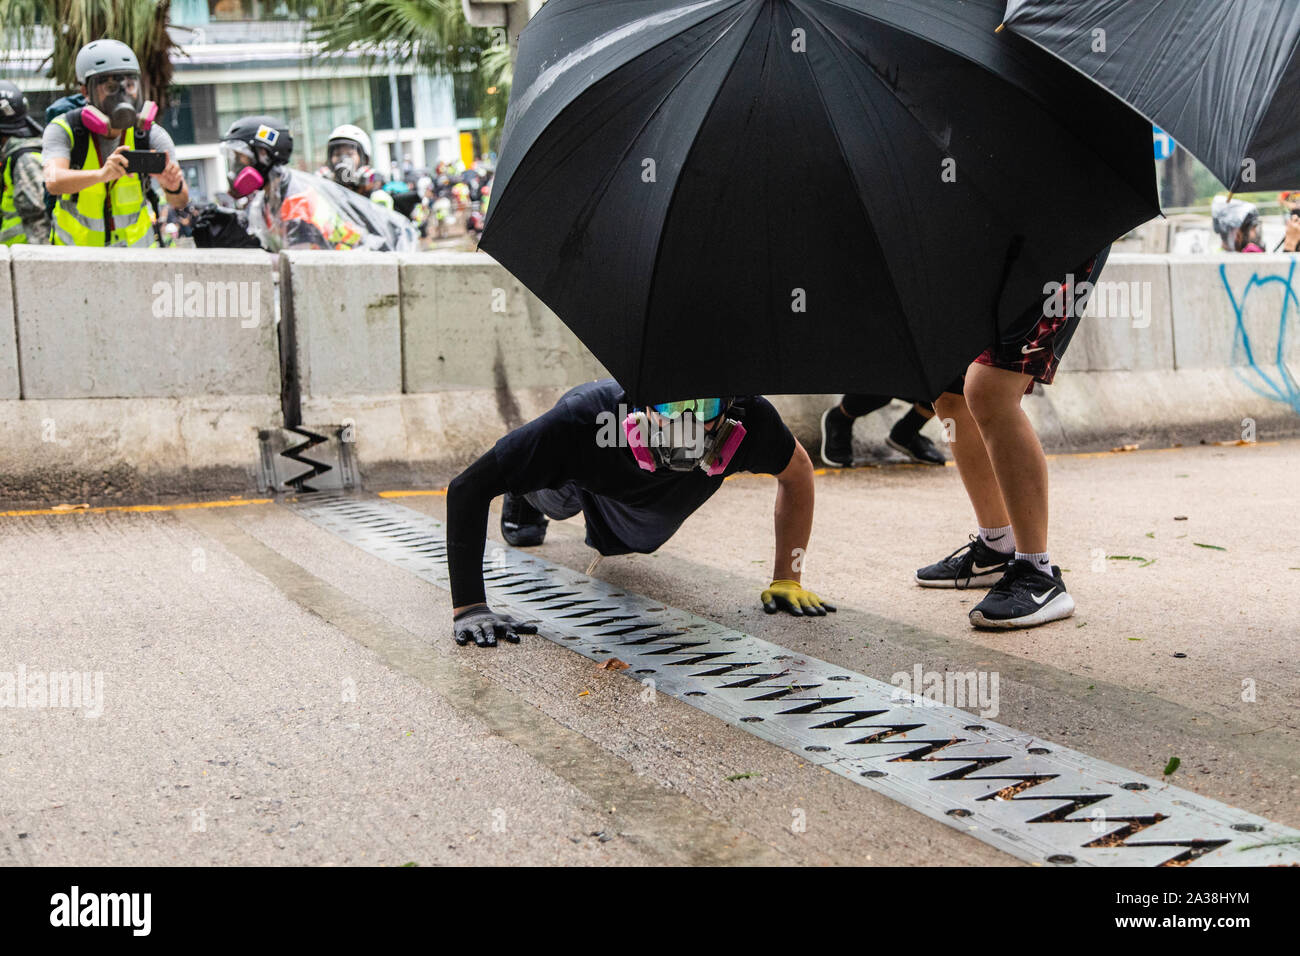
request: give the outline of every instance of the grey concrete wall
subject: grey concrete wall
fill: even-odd
[[[94,249],[23,245],[11,249],[22,398],[30,399],[139,398],[205,395],[279,395],[279,374],[275,330],[275,258],[259,251],[209,250],[179,256],[174,250]]]
[[[1169,267],[1166,257],[1116,254],[1111,257],[1088,303],[1086,311],[1060,367],[1060,373],[1081,372],[1134,371],[1172,369],[1174,358],[1174,320]]]
[[[560,320],[493,259],[481,254],[426,253],[401,255],[402,340],[405,392],[418,393],[467,388],[520,388],[568,386],[606,375],[602,367]]]
[[[20,398],[20,387],[17,356],[17,341],[13,310],[13,293],[11,279],[9,246],[0,246],[0,400]]]
[[[445,480],[508,430],[546,410],[566,388],[606,373],[561,321],[489,257],[477,254],[288,253],[281,259],[258,252],[84,250],[21,247],[0,251],[0,500],[247,490],[257,463],[257,432],[281,425],[275,281],[283,275],[281,319],[292,332],[305,426],[350,426],[363,476],[375,481],[419,483]],[[1260,439],[1300,433],[1300,416],[1286,376],[1299,373],[1300,259],[1282,256],[1186,257],[1115,254],[1053,386],[1031,395],[1024,405],[1049,450],[1088,449],[1137,441],[1152,445],[1238,437],[1244,419],[1255,421]],[[799,438],[815,452],[821,412],[839,396],[771,396]],[[888,427],[907,407],[899,402],[856,423],[859,454],[882,453]],[[257,321],[228,306],[223,317],[208,307],[207,287],[235,282],[256,305]],[[204,294],[187,311],[187,282]]]
[[[360,251],[342,255],[332,251],[299,251],[284,253],[291,289],[298,367],[303,396],[385,395],[402,392],[402,328],[399,295],[399,268],[395,257],[381,253]]]
[[[1287,319],[1287,338],[1283,359],[1294,369],[1300,369],[1300,256],[1258,254],[1214,257],[1168,256],[1174,299],[1175,360],[1177,369],[1254,368],[1265,374],[1277,373],[1279,337],[1283,335],[1283,319]]]

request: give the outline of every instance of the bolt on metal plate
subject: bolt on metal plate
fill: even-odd
[[[538,623],[540,635],[595,661],[617,657],[630,666],[622,673],[939,821],[1030,863],[1064,866],[1255,866],[1300,864],[1300,831],[1147,777],[835,665],[773,644],[490,541],[483,560],[488,597],[493,606]],[[397,504],[369,498],[321,493],[286,502],[297,513],[361,549],[440,587],[449,588],[443,523]]]

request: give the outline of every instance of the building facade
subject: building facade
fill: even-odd
[[[352,123],[371,133],[374,150],[373,165],[384,174],[398,154],[418,169],[478,154],[480,120],[473,116],[466,82],[460,76],[431,74],[410,66],[368,62],[355,55],[325,57],[305,41],[306,22],[289,17],[283,5],[265,0],[172,0],[172,34],[183,51],[174,58],[174,76],[169,105],[158,118],[177,143],[177,154],[195,198],[210,197],[225,188],[226,174],[218,147],[220,136],[236,117],[263,112],[286,119],[294,136],[294,165],[313,171],[324,162],[328,133],[338,125]],[[41,65],[50,50],[38,49],[10,51],[0,72],[24,89],[38,117],[46,105],[65,93],[45,77]],[[397,116],[393,116],[392,88],[397,88]]]

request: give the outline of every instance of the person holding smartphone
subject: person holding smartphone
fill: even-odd
[[[160,243],[152,221],[160,219],[150,179],[158,182],[169,205],[178,208],[188,205],[189,196],[182,171],[174,159],[175,147],[172,138],[155,120],[158,106],[144,98],[137,56],[126,44],[108,38],[87,43],[78,53],[75,62],[76,76],[87,105],[55,117],[45,129],[42,145],[46,189],[57,198],[53,220],[53,243],[58,245],[136,247],[156,247]],[[146,203],[156,210],[151,220]]]

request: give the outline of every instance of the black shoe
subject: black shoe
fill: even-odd
[[[985,544],[979,536],[971,536],[970,542],[938,562],[918,570],[915,575],[916,582],[924,587],[965,589],[975,587],[989,587],[999,581],[1008,570],[1014,554],[999,552]]]
[[[986,596],[969,614],[972,625],[977,628],[1000,629],[1027,628],[1066,618],[1073,614],[1075,607],[1073,599],[1066,590],[1059,567],[1052,566],[1050,576],[1038,570],[1031,561],[1014,560],[1003,578],[992,587]]]
[[[522,496],[506,493],[503,501],[500,526],[502,535],[506,543],[514,547],[530,547],[542,544],[545,538],[548,522],[545,516]]]
[[[833,406],[824,412],[821,418],[821,459],[827,465],[833,467],[853,467],[852,432],[853,420],[840,411],[839,406]]]
[[[946,457],[934,444],[930,439],[918,433],[905,443],[896,440],[892,433],[886,440],[889,447],[905,455],[915,462],[923,464],[936,465],[945,465]]]

